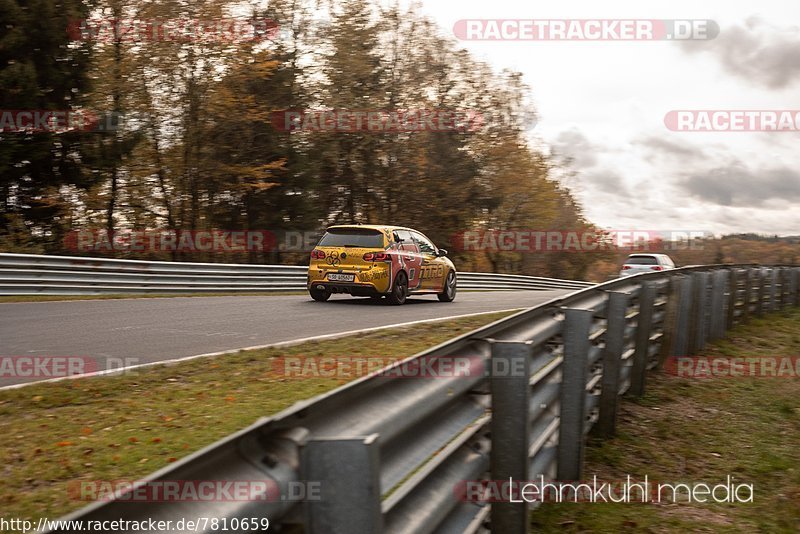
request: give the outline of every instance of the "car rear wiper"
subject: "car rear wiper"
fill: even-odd
[[[358,245],[353,245],[347,244],[342,246],[345,248],[362,248]]]

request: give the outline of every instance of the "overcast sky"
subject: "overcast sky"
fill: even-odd
[[[703,230],[718,234],[750,231],[779,235],[800,234],[800,132],[676,132],[666,129],[663,116],[670,110],[703,109],[800,110],[800,2],[789,0],[742,1],[738,0],[676,0],[653,2],[619,0],[525,1],[515,0],[423,0],[423,12],[435,19],[446,33],[452,35],[454,23],[461,19],[712,19],[720,25],[720,35],[711,41],[602,42],[462,41],[463,46],[498,70],[505,68],[521,71],[531,88],[539,119],[531,134],[533,142],[544,142],[558,153],[571,156],[576,177],[568,182],[580,199],[590,220],[606,228],[656,230]]]

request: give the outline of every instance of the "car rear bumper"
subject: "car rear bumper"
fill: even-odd
[[[319,281],[321,282],[312,282],[309,286],[309,292],[313,293],[316,292],[329,291],[334,294],[338,293],[349,294],[355,296],[380,296],[384,294],[376,289],[373,285],[367,284],[361,284],[337,282]]]
[[[307,286],[310,292],[316,286],[321,285],[326,288],[330,288],[332,292],[353,294],[358,296],[384,294],[389,292],[391,288],[391,266],[387,263],[377,263],[365,269],[335,268],[328,268],[311,264],[309,268],[307,280]],[[352,275],[353,281],[328,280],[330,274],[345,275]]]

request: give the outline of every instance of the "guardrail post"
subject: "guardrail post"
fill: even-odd
[[[743,296],[742,315],[741,313],[742,322],[746,322],[749,318],[751,313],[751,309],[753,292],[753,268],[747,267],[744,272],[744,283],[745,281]]]
[[[656,362],[655,368],[660,369],[664,362],[671,356],[673,349],[675,334],[675,327],[677,318],[678,290],[677,276],[671,275],[665,280],[663,288],[665,301],[662,308],[661,327],[662,334],[659,340],[659,351],[655,354]],[[655,301],[657,301],[661,287],[656,283],[656,292],[653,309],[653,327],[651,327],[651,333],[655,326]]]
[[[790,304],[790,300],[789,299],[791,294],[790,290],[791,276],[791,269],[787,268],[781,267],[781,293],[780,306],[781,310],[785,310]]]
[[[692,273],[693,285],[693,299],[691,318],[689,329],[689,354],[694,354],[704,348],[707,337],[707,327],[706,322],[708,291],[708,273],[704,272],[697,272]]]
[[[684,356],[689,354],[689,336],[692,302],[692,286],[694,281],[692,277],[688,276],[678,276],[673,278],[676,285],[675,295],[677,299],[675,310],[676,312],[674,324],[671,334],[673,337],[672,350],[670,356]]]
[[[719,269],[710,273],[711,279],[711,300],[709,318],[709,331],[707,337],[708,340],[714,340],[724,336],[725,316],[724,306],[725,302],[724,295],[727,278],[727,271]]]
[[[765,271],[763,267],[758,267],[756,270],[756,280],[758,284],[756,289],[757,295],[757,299],[755,309],[755,315],[758,317],[762,317],[764,312],[764,302],[767,292],[765,281]]]
[[[729,270],[728,286],[729,290],[726,312],[725,331],[729,330],[734,327],[735,322],[739,288],[739,271],[735,266]]]
[[[492,403],[490,468],[492,480],[502,483],[511,479],[523,483],[528,482],[530,426],[529,410],[530,396],[530,363],[532,356],[532,344],[524,342],[492,342],[492,370],[509,370],[492,376],[490,386]],[[526,534],[528,529],[528,506],[526,502],[517,503],[507,502],[504,495],[502,501],[491,504],[491,523],[493,531]],[[514,487],[509,486],[509,497],[516,494]]]
[[[382,532],[381,492],[379,475],[378,434],[362,437],[348,438],[314,439],[304,445],[301,454],[301,479],[319,483],[319,499],[306,502],[306,531],[340,534],[358,533],[369,534]]]
[[[599,403],[599,416],[596,426],[596,434],[606,437],[614,435],[620,386],[620,377],[626,325],[626,316],[630,295],[623,292],[608,292],[607,323],[604,348],[602,355],[602,385]]]
[[[771,270],[769,300],[769,304],[768,311],[773,312],[778,309],[778,298],[779,294],[777,290],[778,289],[779,275],[780,268],[774,266]]]
[[[565,309],[564,340],[564,360],[562,364],[562,380],[560,390],[560,416],[557,470],[557,479],[564,481],[580,480],[584,454],[584,434],[586,391],[588,372],[588,354],[590,345],[589,336],[593,318],[593,311],[580,309]]]
[[[796,268],[791,269],[791,301],[794,306],[800,306],[800,268],[796,267]]]
[[[645,281],[642,285],[639,297],[639,308],[635,338],[635,350],[631,369],[629,393],[634,396],[639,397],[644,394],[646,373],[650,350],[650,337],[652,333],[653,312],[656,294],[656,282]]]
[[[783,295],[783,299],[781,299],[782,304],[784,309],[789,308],[792,304],[792,267],[782,267],[783,275],[781,285]]]

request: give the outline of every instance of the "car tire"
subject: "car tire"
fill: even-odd
[[[442,302],[452,302],[455,298],[457,290],[457,280],[455,271],[451,270],[448,274],[445,284],[443,292],[437,294],[438,300]]]
[[[319,291],[320,290],[315,290],[309,292],[309,293],[313,300],[320,302],[324,302],[328,300],[331,296],[331,292],[327,290]]]
[[[402,305],[406,300],[408,293],[408,278],[404,271],[400,271],[395,278],[393,283],[391,292],[386,297],[388,303],[392,305]]]

